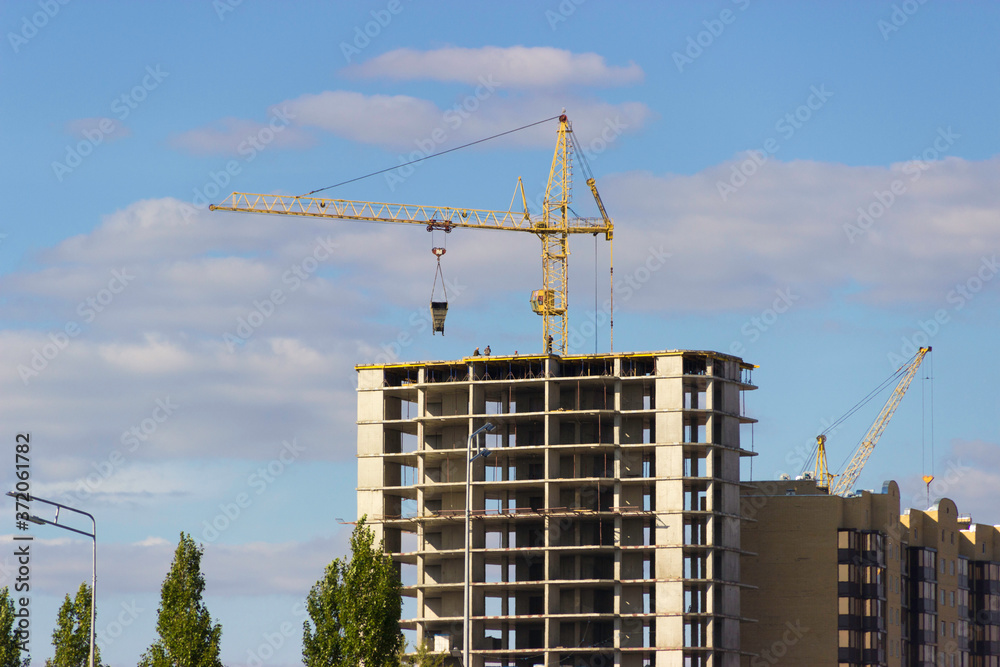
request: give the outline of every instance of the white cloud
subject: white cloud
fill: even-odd
[[[187,351],[182,349],[175,343],[164,340],[158,334],[146,334],[144,344],[135,345],[114,343],[98,346],[98,353],[101,359],[110,365],[139,374],[151,374],[169,372],[175,373],[192,371],[194,367],[194,357]]]
[[[636,102],[615,104],[570,96],[536,95],[526,98],[510,97],[501,86],[494,91],[483,89],[477,98],[474,88],[456,97],[453,103],[440,106],[427,100],[403,95],[366,95],[351,91],[334,91],[305,95],[282,104],[295,115],[296,123],[319,128],[350,140],[372,144],[395,150],[417,150],[420,157],[466,142],[478,140],[557,115],[565,107],[580,141],[588,143],[603,132],[617,139],[621,134],[638,131],[654,115],[646,105]],[[550,122],[490,142],[487,146],[553,146],[556,123]]]
[[[951,442],[948,454],[937,463],[935,478],[930,487],[930,501],[932,505],[937,499],[945,497],[954,501],[960,514],[972,516],[974,522],[990,525],[1000,525],[1000,510],[996,502],[996,491],[1000,486],[1000,443],[977,440],[972,441],[956,439]],[[927,510],[927,488],[919,475],[900,480],[902,506]]]
[[[623,67],[608,66],[604,57],[596,53],[577,53],[551,47],[527,47],[523,46],[503,47],[487,46],[478,48],[450,47],[427,51],[402,48],[384,53],[367,62],[351,65],[344,69],[345,73],[364,78],[382,78],[396,80],[431,80],[461,83],[474,86],[485,80],[496,80],[504,89],[554,87],[575,85],[586,86],[612,86],[636,83],[643,79],[643,71],[633,61]]]
[[[920,304],[929,308],[951,308],[946,295],[956,285],[971,279],[1000,250],[1000,195],[994,185],[1000,176],[1000,158],[977,162],[950,158],[934,163],[914,182],[902,164],[884,168],[801,161],[786,163],[772,158],[724,201],[718,191],[747,160],[744,156],[690,176],[632,172],[604,178],[600,185],[605,204],[616,223],[616,276],[625,277],[642,265],[652,248],[662,248],[673,257],[621,306],[628,309],[679,312],[758,311],[775,299],[775,290],[789,289],[801,299],[796,304],[819,306],[845,291],[853,292],[849,299],[873,305]],[[896,181],[905,189],[888,209],[865,229],[859,228],[859,208],[868,209]]]
[[[170,146],[196,155],[206,155],[217,154],[248,157],[266,149],[298,149],[311,147],[316,143],[314,138],[300,129],[288,125],[287,121],[264,123],[239,118],[227,117],[206,126],[176,134],[169,139]]]
[[[304,598],[313,584],[322,576],[325,566],[335,558],[348,552],[349,530],[342,527],[330,537],[299,542],[224,544],[203,544],[202,570],[206,581],[206,593],[213,596],[263,596],[283,594]],[[151,536],[132,543],[103,542],[99,545],[98,578],[100,596],[119,594],[137,595],[158,594],[176,550],[177,542]],[[76,590],[81,582],[91,580],[90,539],[46,538],[35,536],[32,545],[32,592],[60,596]],[[6,555],[0,561],[0,570],[7,576],[17,565]],[[12,535],[1,535],[0,540],[5,555],[13,552]]]

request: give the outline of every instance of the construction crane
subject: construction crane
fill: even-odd
[[[428,231],[466,228],[523,232],[537,235],[542,243],[542,288],[531,294],[531,309],[543,318],[543,348],[550,354],[554,349],[566,354],[567,335],[569,234],[603,234],[607,241],[613,241],[613,223],[607,214],[593,178],[583,161],[588,184],[602,218],[570,217],[570,208],[572,189],[572,157],[575,147],[571,125],[565,114],[560,115],[556,145],[540,216],[531,216],[521,185],[524,212],[486,210],[465,208],[382,203],[298,196],[255,194],[234,192],[220,204],[210,206],[211,210],[260,213],[423,225]],[[440,317],[443,330],[443,312]],[[613,313],[610,319],[613,328]]]
[[[895,388],[872,425],[857,448],[844,473],[836,475],[830,473],[827,462],[825,445],[827,438],[825,434],[817,437],[816,465],[814,474],[818,487],[829,489],[831,494],[845,496],[850,495],[862,470],[914,377],[925,355],[933,349],[929,347],[921,347],[913,359],[899,368],[891,377],[902,375]]]

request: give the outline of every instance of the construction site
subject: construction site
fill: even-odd
[[[927,475],[928,503],[924,508],[903,508],[897,483],[887,480],[879,492],[854,490],[857,480],[931,347],[923,347],[866,400],[891,387],[889,398],[842,473],[827,466],[826,431],[817,438],[811,468],[794,479],[743,480],[740,460],[757,455],[746,436],[755,421],[746,410],[748,392],[755,391],[752,362],[711,350],[614,351],[612,288],[608,353],[571,354],[567,345],[569,237],[581,233],[613,242],[614,228],[585,160],[580,165],[600,217],[580,218],[571,210],[572,158],[580,153],[568,118],[560,114],[556,143],[541,215],[532,215],[520,184],[523,212],[422,206],[234,192],[217,210],[421,225],[438,234],[462,228],[529,233],[541,240],[542,284],[530,297],[530,308],[543,319],[538,352],[492,357],[489,349],[456,359],[357,365],[357,506],[397,565],[408,602],[401,625],[453,667],[638,667],[885,666],[1000,667],[1000,526],[975,523],[948,498],[930,500],[932,477]],[[437,265],[430,306],[434,333],[444,334],[448,305],[440,263],[446,249],[434,246]]]

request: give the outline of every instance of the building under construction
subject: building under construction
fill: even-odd
[[[471,479],[472,572],[470,665],[487,665],[695,665],[740,665],[741,581],[740,458],[753,454],[740,446],[741,425],[752,422],[743,411],[743,392],[753,389],[750,365],[733,356],[695,350],[573,356],[472,357],[456,361],[358,367],[358,505],[400,566],[406,595],[415,599],[413,616],[403,621],[422,640],[457,656],[463,647],[465,487],[469,436],[489,421],[496,428],[485,436],[490,456],[476,460]]]

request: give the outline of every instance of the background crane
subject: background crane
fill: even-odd
[[[514,231],[536,234],[542,242],[542,288],[532,292],[531,308],[543,318],[542,347],[550,352],[554,349],[566,354],[567,334],[569,234],[603,234],[607,241],[613,241],[613,222],[608,216],[596,187],[596,183],[583,160],[587,183],[597,203],[602,218],[571,217],[572,179],[572,157],[575,147],[571,124],[564,113],[559,118],[559,127],[541,215],[531,216],[525,203],[524,212],[382,203],[298,196],[255,194],[234,192],[221,203],[209,207],[216,210],[425,225],[429,231],[465,228]]]
[[[922,347],[912,360],[900,367],[891,377],[895,377],[901,374],[901,378],[876,419],[858,446],[844,473],[840,475],[831,474],[828,467],[825,448],[827,437],[823,434],[817,437],[817,446],[815,476],[818,487],[830,489],[831,494],[845,496],[850,494],[862,470],[914,377],[925,355],[933,349],[930,347]],[[864,401],[830,427],[829,431],[851,414],[866,401]]]

